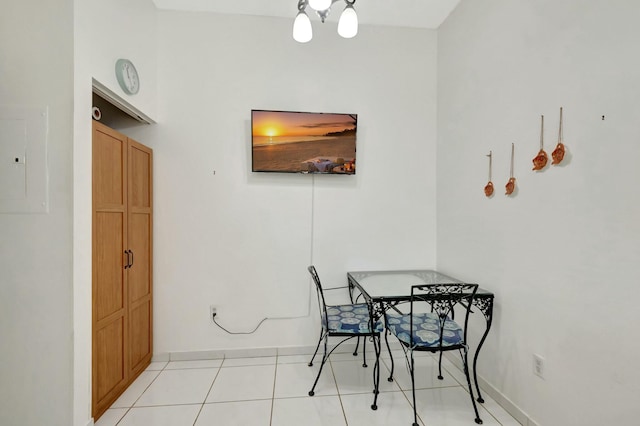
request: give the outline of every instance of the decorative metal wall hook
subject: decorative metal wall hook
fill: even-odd
[[[512,143],[511,157],[510,170],[510,177],[508,182],[505,187],[506,191],[505,193],[506,195],[510,195],[514,192],[515,188],[515,182],[516,180],[514,176],[514,143]]]
[[[533,160],[534,167],[533,168],[534,171],[538,171],[542,169],[546,166],[548,161],[548,157],[544,149],[544,115],[541,115],[541,119],[540,142],[540,148],[539,152]]]
[[[486,196],[487,197],[491,197],[489,196],[493,195],[494,189],[493,184],[491,180],[492,176],[492,151],[490,151],[490,153],[486,156],[489,157],[489,179],[487,184],[484,188],[484,192]]]

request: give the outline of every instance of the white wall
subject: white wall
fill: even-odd
[[[495,0],[482,2],[463,0],[438,32],[438,267],[492,289],[496,295],[495,322],[480,363],[480,375],[541,425],[637,424],[640,372],[636,363],[640,347],[636,327],[640,322],[638,276],[640,272],[640,196],[638,191],[640,147],[638,129],[640,57],[635,53],[640,35],[640,3],[633,1],[555,1]],[[570,154],[564,164],[533,173],[531,161],[539,149],[540,114],[545,114],[545,148],[549,154],[556,146],[560,106],[564,107],[564,138]],[[503,188],[509,177],[510,143],[516,143],[515,175],[519,189],[516,196],[506,198]],[[488,200],[482,191],[487,179],[489,149],[494,151],[493,176],[497,194]],[[546,378],[542,380],[532,374],[532,353],[537,353],[546,358]]]
[[[48,107],[48,146],[49,212],[41,214],[0,214],[0,393],[0,424],[8,426],[41,425],[71,425],[73,344],[72,327],[72,153],[73,87],[73,1],[27,0],[6,5],[0,15],[0,103],[5,106],[23,106]]]
[[[76,59],[90,68],[92,77],[99,81],[107,87],[153,119],[156,115],[156,74],[157,70],[156,59],[156,9],[152,0],[114,0],[108,1],[86,0],[76,2],[76,41],[78,46]],[[115,71],[115,63],[120,57],[133,61],[140,78],[140,89],[138,93],[131,96],[124,93],[117,81]]]
[[[160,12],[158,27],[158,125],[132,134],[154,140],[155,180],[154,309],[156,354],[171,352],[314,345],[317,324],[308,315],[310,281],[305,267],[314,261],[326,283],[345,284],[347,270],[378,268],[433,266],[435,262],[435,175],[436,39],[434,31],[362,26],[358,37],[348,41],[337,36],[335,24],[314,22],[315,39],[303,46],[291,39],[292,19],[246,17],[199,13]],[[250,172],[250,109],[358,113],[358,171],[356,176],[315,176],[256,174]],[[208,316],[210,303],[217,305],[220,323],[235,331],[251,331],[263,317],[303,317],[299,319],[268,321],[251,336],[230,336],[213,325]]]
[[[87,425],[91,418],[91,212],[91,132],[92,78],[96,79],[150,117],[155,118],[156,102],[156,10],[152,0],[114,0],[106,2],[95,0],[74,1],[74,130],[73,163],[74,184],[73,257],[74,262],[73,277],[74,287],[74,425]],[[114,67],[116,60],[123,57],[132,60],[140,75],[141,83],[140,92],[133,96],[126,96],[120,89],[115,78]]]

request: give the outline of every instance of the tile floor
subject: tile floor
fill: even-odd
[[[377,426],[411,425],[413,418],[410,378],[402,351],[394,351],[395,366],[395,382],[387,382],[391,360],[388,354],[381,356],[381,379],[377,411],[370,410],[373,399],[372,388],[372,361],[367,368],[363,368],[361,356],[355,357],[349,353],[334,353],[326,364],[313,397],[307,396],[319,367],[318,358],[312,367],[308,367],[309,355],[191,361],[153,362],[94,425],[99,426],[297,426]],[[419,422],[421,426],[440,426],[475,425],[473,411],[462,372],[444,359],[444,381],[437,380],[437,358],[429,354],[421,354],[415,359],[418,366],[417,393]],[[486,402],[478,405],[484,425],[516,426],[521,425],[488,396],[484,395]]]

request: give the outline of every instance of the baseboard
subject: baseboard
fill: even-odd
[[[513,417],[520,423],[525,426],[539,426],[530,416],[503,394],[489,382],[485,380],[482,376],[478,375],[478,383],[483,392],[485,393],[493,399]],[[462,372],[463,370],[460,358],[449,353],[445,353],[444,356],[457,368]]]
[[[233,349],[214,350],[202,351],[192,351],[170,352],[155,353],[151,362],[186,361],[212,359],[237,358],[258,357],[288,356],[295,355],[311,355],[314,351],[316,346],[302,346],[299,347],[261,348]],[[344,343],[333,353],[343,353],[353,352],[356,343],[352,344]],[[333,349],[330,345],[329,350]]]
[[[170,353],[154,353],[152,356],[151,362],[168,362],[170,359]]]

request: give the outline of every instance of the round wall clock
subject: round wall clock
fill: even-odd
[[[140,86],[140,80],[136,68],[130,60],[126,59],[118,59],[115,66],[115,71],[118,83],[124,92],[130,95],[138,93]]]

